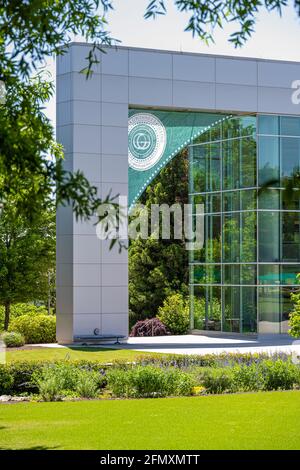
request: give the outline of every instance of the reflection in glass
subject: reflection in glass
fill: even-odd
[[[242,321],[242,325],[241,332],[246,333],[253,333],[257,331],[257,317],[256,294],[256,288],[252,287],[245,287],[241,287],[242,299],[241,306],[242,310],[241,313]]]
[[[221,331],[221,288],[209,286],[210,287],[196,287],[195,285],[193,296],[193,306],[194,324],[194,328],[200,330],[208,330]]]
[[[243,333],[282,333],[287,331],[289,314],[292,309],[290,295],[293,290],[300,289],[296,277],[300,269],[300,203],[299,192],[294,191],[293,197],[287,199],[284,185],[300,167],[300,119],[287,116],[258,116],[259,133],[258,138],[258,149],[256,149],[256,116],[236,116],[224,121],[204,134],[196,141],[202,143],[190,150],[191,162],[191,192],[201,192],[206,194],[193,195],[193,204],[202,203],[205,207],[205,239],[203,248],[190,254],[190,259],[195,263],[190,267],[195,328],[202,330],[218,330]],[[261,191],[259,186],[272,182],[268,189]],[[255,174],[258,169],[258,182]]]
[[[281,274],[280,283],[284,285],[297,285],[298,283],[297,279],[297,275],[300,271],[300,266],[298,265],[282,265],[281,268]]]
[[[259,323],[259,333],[280,333],[280,287],[258,287],[258,300],[260,322]]]
[[[300,136],[300,121],[298,117],[282,116],[280,118],[280,133],[281,135],[292,136]]]
[[[258,280],[259,284],[266,285],[276,285],[280,284],[280,266],[275,264],[269,264],[265,265],[260,263],[259,268],[259,275]]]
[[[280,261],[280,212],[258,212],[258,232],[259,254],[259,261],[263,261],[276,262]]]
[[[277,116],[267,116],[261,115],[259,116],[258,117],[258,130],[259,134],[274,135],[279,135],[279,117]]]
[[[230,213],[224,215],[223,230],[223,258],[225,262],[239,262],[240,260],[240,213]]]
[[[256,261],[256,212],[242,212],[240,216],[241,245],[241,255],[240,257],[242,262],[252,262]]]
[[[224,307],[225,305],[224,313],[223,330],[229,332],[240,332],[241,310],[241,296],[240,298],[241,291],[240,287],[231,286],[229,287],[224,287]]]
[[[221,281],[221,266],[219,265],[214,265],[210,264],[212,265],[194,265],[193,268],[193,282],[196,284],[219,284]]]
[[[281,175],[283,182],[288,178],[292,176],[299,170],[300,164],[300,139],[292,138],[282,137],[280,141],[281,141]]]
[[[258,201],[258,205],[259,209],[269,209],[279,210],[280,208],[280,190],[276,189],[265,188],[263,191],[259,193]]]
[[[300,261],[300,213],[294,212],[283,212],[282,215],[282,261]]]
[[[260,136],[259,139],[259,185],[262,185],[266,183],[272,182],[273,186],[278,186],[280,177],[279,154],[279,138],[275,137],[270,137]]]

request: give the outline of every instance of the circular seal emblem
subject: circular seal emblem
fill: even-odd
[[[144,171],[149,169],[155,165],[161,158],[164,152],[166,144],[166,129],[160,120],[155,116],[149,113],[138,113],[131,116],[128,123],[128,150],[129,166],[134,169],[140,171]]]

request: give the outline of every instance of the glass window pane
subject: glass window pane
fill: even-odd
[[[295,191],[293,191],[292,195],[284,190],[281,191],[282,197],[282,209],[285,210],[300,210],[300,196],[299,189]]]
[[[279,117],[277,116],[273,116],[259,115],[258,118],[258,130],[259,134],[275,135],[279,135]]]
[[[241,173],[240,183],[240,187],[254,187],[256,184],[256,140],[253,138],[245,138],[240,141],[241,146],[240,150],[241,154],[241,167],[240,171]]]
[[[242,210],[246,210],[255,209],[256,207],[256,190],[245,190],[241,191],[241,208]]]
[[[220,265],[194,265],[193,268],[193,282],[196,284],[219,284],[221,281],[221,270]]]
[[[191,184],[192,188],[192,192],[204,192],[208,190],[209,183],[208,179],[209,169],[207,166],[208,159],[209,145],[202,145],[200,146],[194,146],[190,147],[192,165],[191,174],[192,179]]]
[[[283,261],[300,261],[300,213],[286,212],[282,212],[282,257]]]
[[[241,194],[240,196],[241,191],[231,191],[229,192],[224,192],[223,195],[223,207],[225,212],[237,211],[240,210],[240,200]]]
[[[240,265],[238,264],[234,265],[224,265],[224,283],[227,284],[240,284]]]
[[[219,193],[214,193],[209,195],[209,211],[212,213],[217,212],[221,212],[221,194]]]
[[[192,323],[194,324],[194,328],[202,331],[205,327],[205,319],[207,315],[208,305],[208,298],[206,295],[206,287],[195,287],[193,286],[191,290],[191,303]]]
[[[241,292],[240,287],[224,287],[224,313],[223,330],[229,332],[240,332],[240,324],[241,302]]]
[[[279,171],[279,138],[273,137],[264,137],[260,136],[259,139],[259,186],[272,181],[272,186],[277,186],[279,183],[280,174]]]
[[[281,268],[281,284],[288,285],[296,285],[298,284],[297,280],[297,276],[300,271],[300,265],[282,265]]]
[[[257,260],[256,237],[256,212],[243,212],[240,217],[241,229],[240,227],[241,235],[240,258],[242,262],[254,262]]]
[[[234,189],[239,188],[241,184],[240,171],[240,155],[241,139],[237,139],[233,140],[225,141],[223,143],[223,189]]]
[[[194,329],[207,330],[221,331],[221,288],[208,286],[206,287],[193,287],[193,296],[192,298],[193,304]]]
[[[242,331],[240,332],[247,333],[253,333],[257,332],[257,322],[256,293],[256,287],[241,287],[242,296],[242,300],[241,304],[242,310]]]
[[[224,120],[222,124],[222,133],[223,139],[231,139],[236,138],[240,136],[240,119],[235,117],[233,117],[229,119]]]
[[[263,191],[259,193],[258,202],[258,207],[261,209],[272,209],[279,210],[280,208],[280,190],[274,189],[268,189],[268,188],[263,190]]]
[[[255,136],[256,132],[256,116],[241,116],[240,118],[239,116],[240,131],[240,135],[243,136]]]
[[[257,289],[259,293],[258,297],[259,325],[259,333],[280,333],[280,287],[261,287]]]
[[[221,235],[221,217],[215,215],[213,216],[204,216],[204,243],[202,248],[198,250],[193,251],[192,259],[195,261],[206,262],[219,262],[221,258],[221,243],[220,239]]]
[[[280,266],[275,264],[270,264],[268,265],[259,265],[259,272],[258,283],[264,285],[273,285],[280,284]]]
[[[209,188],[207,188],[211,191],[215,191],[220,190],[221,174],[220,166],[221,158],[221,144],[219,143],[212,143],[209,145],[210,151],[209,160],[209,164],[206,166],[209,166]]]
[[[300,119],[297,117],[281,116],[280,119],[280,133],[281,135],[294,136],[300,136]]]
[[[208,287],[209,297],[209,304],[207,320],[206,329],[216,331],[221,331],[221,287]]]
[[[222,139],[222,129],[221,125],[216,125],[212,127],[211,127],[209,131],[209,137],[208,137],[211,142],[214,141],[218,140],[218,141]]]
[[[294,138],[281,138],[281,174],[283,182],[288,178],[292,176],[299,170],[300,156],[300,139]]]
[[[249,265],[245,264],[241,266],[241,284],[251,284],[255,285],[256,283],[256,265]]]
[[[224,215],[223,236],[223,260],[226,262],[239,262],[240,260],[240,213],[232,213]]]
[[[258,232],[259,254],[259,261],[263,261],[276,262],[280,261],[280,212],[258,212]]]

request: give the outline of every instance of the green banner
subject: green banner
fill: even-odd
[[[224,115],[217,114],[190,112],[158,111],[135,109],[129,109],[128,134],[129,185],[128,205],[130,211],[146,188],[171,159],[175,157],[180,151],[193,142],[194,139],[229,117]]]

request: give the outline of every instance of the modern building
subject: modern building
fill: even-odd
[[[57,136],[66,149],[65,168],[70,171],[82,170],[104,198],[110,192],[129,197],[129,207],[133,206],[147,186],[165,165],[184,148],[188,148],[190,167],[190,201],[194,206],[193,219],[197,216],[197,206],[205,209],[200,212],[204,223],[204,245],[190,253],[191,327],[196,332],[207,330],[241,333],[282,333],[287,331],[287,319],[291,308],[290,293],[297,288],[296,276],[300,269],[300,217],[299,194],[286,198],[286,185],[298,171],[300,164],[300,95],[300,63],[161,51],[121,47],[106,49],[90,80],[80,72],[85,66],[90,45],[73,42],[66,54],[57,58]],[[88,223],[75,220],[70,207],[60,207],[57,216],[57,336],[60,343],[72,342],[75,336],[93,333],[95,329],[101,334],[128,334],[128,252],[109,249],[109,242],[97,239],[95,225],[96,217]]]

